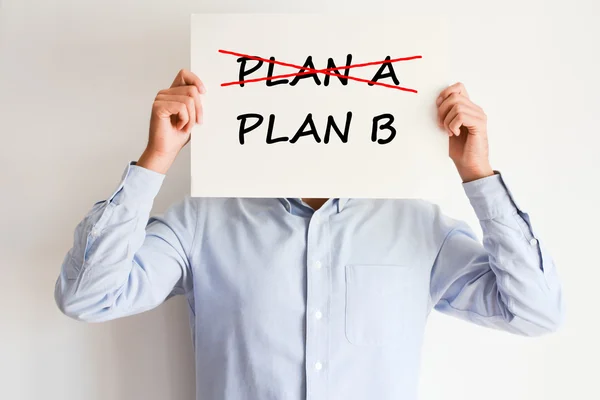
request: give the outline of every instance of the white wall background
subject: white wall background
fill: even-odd
[[[422,368],[421,399],[600,399],[597,381],[600,328],[596,303],[600,269],[598,258],[600,139],[599,25],[600,7],[596,1],[469,1],[410,3],[395,1],[298,2],[269,0],[190,1],[106,0],[101,2],[0,0],[0,399],[74,399],[193,399],[194,393],[193,355],[184,302],[177,298],[149,313],[95,326],[74,322],[61,315],[53,303],[53,287],[63,256],[71,245],[73,228],[94,202],[111,194],[127,162],[138,157],[145,144],[150,106],[156,91],[168,85],[179,68],[189,66],[189,13],[199,12],[331,12],[341,3],[346,12],[378,11],[420,14],[431,13],[450,15],[452,23],[452,75],[466,84],[473,98],[488,114],[493,167],[502,170],[521,205],[532,214],[534,224],[556,259],[564,285],[568,313],[566,326],[557,334],[535,340],[491,331],[433,313],[429,324]],[[189,153],[186,149],[173,167],[154,206],[157,213],[189,191]],[[477,223],[457,182],[439,201],[449,214]]]

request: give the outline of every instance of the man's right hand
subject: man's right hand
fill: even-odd
[[[204,94],[206,90],[200,79],[190,71],[181,70],[175,78],[170,88],[159,91],[153,103],[150,124],[149,140],[146,148],[136,165],[161,173],[165,174],[182,148],[190,141],[192,126],[202,123],[202,108],[200,94]]]

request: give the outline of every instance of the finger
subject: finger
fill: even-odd
[[[192,85],[196,86],[199,92],[203,94],[206,93],[206,88],[202,82],[195,74],[188,70],[183,69],[179,71],[179,72],[175,78],[171,86],[171,88],[181,86]]]
[[[444,100],[454,93],[456,93],[463,96],[467,98],[469,98],[469,96],[464,85],[462,83],[458,82],[450,86],[443,90],[442,91],[436,100],[436,105],[440,105]]]
[[[177,122],[175,126],[176,129],[181,131],[183,127],[187,125],[189,121],[189,116],[186,105],[180,102],[158,100],[153,103],[153,111],[160,119],[169,118],[172,116],[177,116]]]
[[[441,103],[437,104],[439,110],[440,110],[445,114],[448,110],[452,106],[457,103],[461,102],[469,105],[483,113],[483,109],[479,106],[471,101],[471,99],[457,92],[453,92],[446,97]]]
[[[454,135],[459,136],[460,134],[460,129],[463,125],[468,128],[473,127],[484,122],[478,116],[473,114],[468,111],[461,110],[459,111],[453,109],[448,115],[444,121],[444,125],[446,129],[450,136]]]
[[[474,116],[469,114],[461,113],[462,114],[457,114],[455,118],[449,123],[449,129],[454,135],[459,136],[461,131],[460,129],[463,125],[472,133],[471,129],[475,127],[483,121]]]
[[[457,93],[453,93],[446,98],[438,107],[438,125],[443,126],[443,122],[449,112],[453,107],[459,103],[464,103],[467,99]]]
[[[197,87],[193,85],[189,85],[185,86],[180,86],[172,88],[162,90],[158,92],[159,95],[163,94],[168,95],[182,95],[191,97],[194,100],[196,113],[196,117],[195,119],[197,123],[201,123],[202,117],[202,110],[201,99],[200,94]]]
[[[467,98],[457,93],[452,93],[447,99],[442,102],[438,108],[438,125],[443,127],[443,123],[446,117],[452,108],[460,105],[460,107],[466,109],[470,110],[473,114],[484,114],[482,109],[478,106],[473,103]]]
[[[477,118],[477,114],[473,110],[467,106],[463,104],[457,104],[451,109],[445,117],[442,125],[443,127],[449,135],[457,135],[461,133],[459,128],[458,132],[450,127],[451,122],[456,119],[456,117],[463,114],[473,116],[471,117]]]
[[[184,131],[189,133],[197,120],[195,102],[193,98],[188,96],[182,95],[174,95],[160,94],[156,96],[156,100],[167,101],[173,101],[182,103],[186,105],[189,118],[188,124],[184,127]]]

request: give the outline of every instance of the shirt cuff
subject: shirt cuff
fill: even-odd
[[[128,165],[123,174],[120,184],[107,201],[117,204],[132,203],[152,203],[161,188],[165,175],[136,165],[136,161],[132,161]]]
[[[516,213],[518,210],[510,192],[505,184],[501,175],[497,170],[494,175],[469,182],[463,184],[463,188],[479,220],[489,220],[504,215],[510,215]]]

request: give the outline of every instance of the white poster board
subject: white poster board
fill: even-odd
[[[448,138],[437,126],[435,100],[441,89],[448,85],[445,62],[445,24],[438,19],[411,18],[398,16],[364,18],[359,16],[248,14],[205,14],[191,16],[191,68],[204,82],[208,92],[203,96],[204,117],[202,125],[193,129],[191,160],[192,197],[337,197],[393,198],[426,196],[433,184],[455,177],[448,162]],[[394,132],[384,126],[390,122]]]

